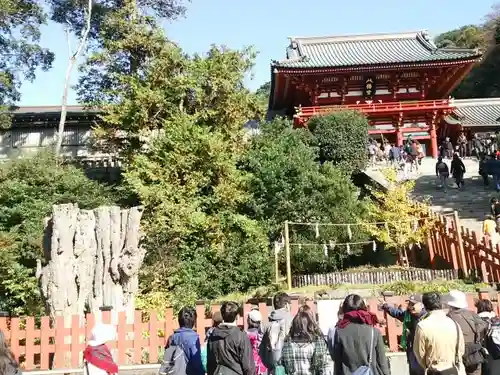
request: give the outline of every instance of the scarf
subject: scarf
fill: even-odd
[[[402,325],[402,329],[403,335],[402,333],[400,345],[403,350],[406,350],[407,348],[408,330],[410,325],[412,321],[412,316],[410,312],[409,311],[405,311],[403,318]]]
[[[83,354],[84,360],[96,367],[107,372],[109,374],[118,374],[118,367],[113,359],[110,351],[106,345],[103,344],[98,346],[87,346]]]
[[[338,328],[344,328],[351,323],[366,324],[372,326],[374,326],[379,323],[377,316],[374,313],[362,310],[352,311],[345,313],[342,319],[338,324]]]

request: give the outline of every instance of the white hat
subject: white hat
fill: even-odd
[[[256,322],[261,322],[262,320],[262,316],[259,310],[252,310],[248,313],[248,317],[251,321]]]
[[[448,295],[446,299],[446,304],[451,307],[453,307],[459,309],[464,309],[468,308],[468,304],[467,299],[465,293],[462,292],[458,290],[451,290]]]
[[[88,346],[99,346],[104,344],[108,341],[112,341],[116,339],[116,329],[114,325],[98,323],[94,327],[91,332],[91,338],[88,342]]]

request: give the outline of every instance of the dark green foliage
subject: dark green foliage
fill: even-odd
[[[366,145],[368,144],[368,120],[364,115],[357,111],[340,111],[324,116],[315,116],[308,121],[308,127],[314,136],[314,140],[319,149],[319,160],[323,163],[329,161],[338,167],[348,172],[365,169],[367,161]]]
[[[181,1],[175,0],[93,0],[91,30],[89,36],[92,43],[97,45],[101,44],[103,31],[106,27],[106,23],[113,18],[124,8],[128,8],[143,12],[167,19],[174,19],[184,15],[185,7]],[[86,24],[86,16],[83,10],[87,8],[88,0],[46,0],[51,7],[51,19],[56,22],[66,26],[69,23],[76,35],[80,35]]]
[[[42,4],[39,0],[0,0],[0,113],[10,108],[21,98],[19,89],[23,81],[34,81],[36,68],[49,69],[54,57],[53,53],[40,47],[38,43],[40,39],[40,26],[46,22],[46,16]],[[0,125],[7,125],[9,118],[0,114]]]
[[[2,276],[0,282],[1,308],[17,313],[39,313],[44,306],[40,300],[34,275],[36,259],[43,259],[42,244],[44,218],[50,215],[53,204],[66,203],[78,203],[81,208],[94,208],[112,201],[109,189],[88,179],[82,171],[72,166],[66,165],[57,166],[54,155],[43,153],[33,157],[25,158],[0,165],[0,248],[0,272]]]
[[[261,222],[265,227],[271,240],[277,240],[282,233],[284,220],[289,220],[298,222],[349,223],[357,222],[365,211],[365,204],[357,199],[357,191],[345,172],[328,161],[321,165],[317,162],[318,149],[311,145],[311,134],[305,130],[293,130],[290,122],[286,120],[276,120],[263,126],[261,134],[253,139],[250,147],[244,158],[243,167],[251,175],[248,179],[248,189],[252,196],[247,205],[250,216]],[[312,273],[328,271],[342,267],[344,261],[348,256],[345,247],[341,247],[325,256],[324,246],[292,246],[293,269],[295,273]],[[350,242],[346,227],[321,227],[317,238],[315,227],[299,226],[290,226],[291,242],[317,244],[334,242],[339,243]],[[352,227],[352,241],[363,241],[367,239],[365,232],[358,227]],[[354,246],[350,249],[353,254],[361,252],[361,246]]]
[[[435,41],[437,46],[442,47],[471,48],[480,48],[485,54],[483,59],[457,87],[452,93],[452,96],[458,99],[496,97],[500,96],[500,75],[498,74],[500,63],[499,36],[499,19],[498,6],[493,6],[493,10],[490,14],[486,16],[486,21],[478,25],[468,25],[442,34],[436,37]]]
[[[487,47],[484,27],[480,26],[474,25],[467,25],[438,35],[435,39],[435,43],[438,47],[461,48],[468,48],[472,49],[477,48],[483,48]]]

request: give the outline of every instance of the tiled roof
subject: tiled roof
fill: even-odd
[[[21,106],[14,109],[13,112],[15,114],[42,114],[61,113],[61,106],[59,105],[57,106]],[[70,113],[82,113],[93,112],[92,110],[88,110],[84,107],[79,105],[68,105],[66,110]]]
[[[311,68],[344,67],[389,64],[447,61],[479,58],[483,55],[479,50],[450,48],[437,48],[429,37],[426,31],[389,34],[375,34],[329,37],[312,37],[290,38],[290,45],[287,49],[287,59],[280,61],[273,61],[272,66],[278,68]]]
[[[454,104],[456,107],[453,111],[453,118],[447,117],[446,121],[450,123],[460,123],[463,127],[486,126],[498,126],[500,129],[500,98],[490,98],[486,99],[472,99],[454,100]]]

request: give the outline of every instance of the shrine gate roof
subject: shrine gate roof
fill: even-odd
[[[453,105],[454,103],[455,108],[452,115],[445,118],[448,123],[458,123],[465,127],[500,127],[500,98],[486,98],[484,99],[470,99],[454,100]]]
[[[298,37],[290,38],[290,44],[287,50],[287,56],[286,60],[272,62],[272,66],[278,68],[313,68],[346,67],[373,65],[384,65],[408,63],[428,63],[432,62],[477,59],[481,57],[482,53],[476,49],[438,48],[432,41],[426,31],[412,32],[388,34],[373,34],[325,37]]]

